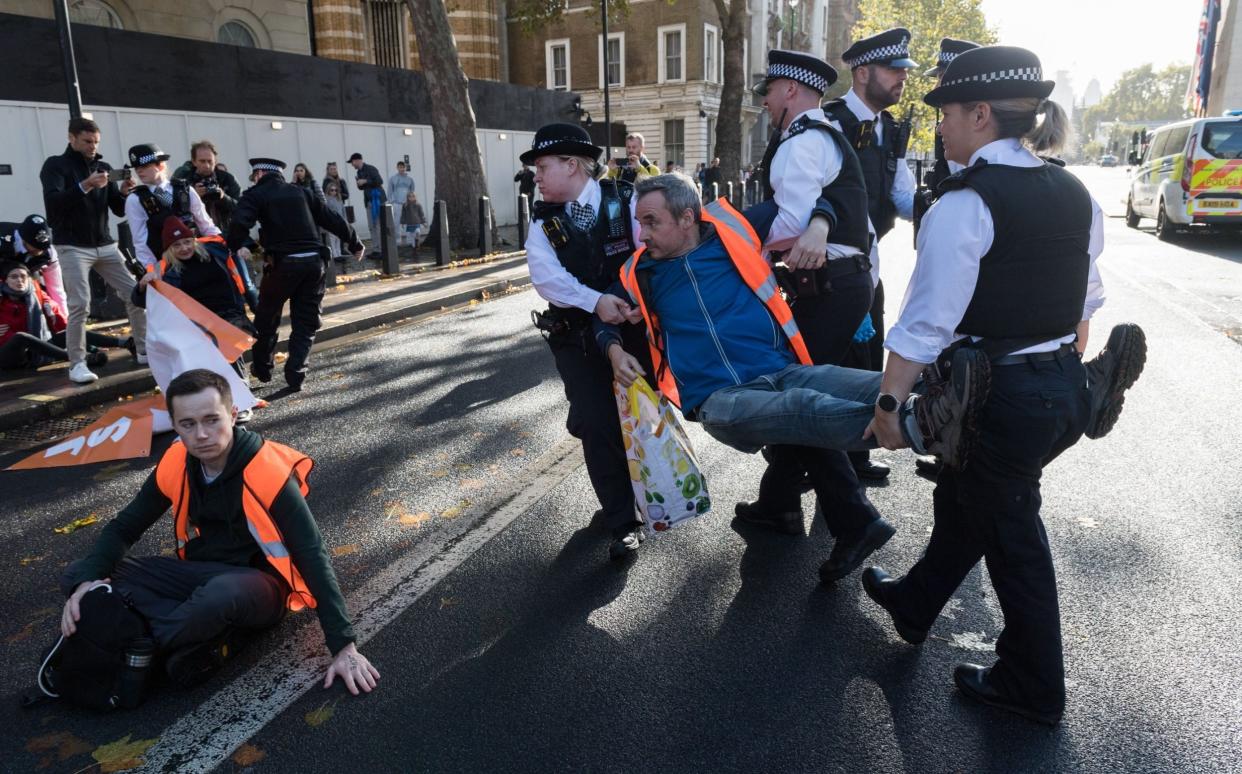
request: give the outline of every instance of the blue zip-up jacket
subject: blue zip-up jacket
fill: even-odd
[[[698,407],[716,390],[744,383],[798,362],[784,334],[765,306],[738,273],[719,238],[709,226],[704,228],[702,242],[687,255],[670,259],[641,258],[637,268],[648,308],[658,318],[666,362],[676,381],[685,417],[693,419]],[[616,327],[595,319],[597,342],[605,353],[612,342],[621,340]],[[748,210],[746,215],[762,239],[773,217],[770,208]],[[618,281],[608,291],[624,299],[628,296]]]

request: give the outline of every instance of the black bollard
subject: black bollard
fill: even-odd
[[[483,195],[479,197],[478,223],[479,227],[478,249],[481,257],[490,254],[492,250],[492,226],[490,200],[488,196]]]
[[[449,232],[449,224],[447,214],[447,203],[443,200],[436,200],[435,205],[435,212],[434,219],[438,226],[436,230],[436,241],[434,247],[436,258],[436,265],[445,266],[450,262],[451,256]]]
[[[518,222],[517,226],[519,247],[524,248],[529,229],[529,202],[528,198],[524,193],[518,196]]]
[[[382,272],[386,275],[395,275],[400,273],[399,260],[396,235],[396,228],[391,207],[384,203],[381,207],[381,225],[380,229],[382,266]]]

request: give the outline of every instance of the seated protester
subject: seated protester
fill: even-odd
[[[255,633],[279,623],[287,610],[315,609],[333,660],[326,673],[325,688],[339,675],[352,694],[373,689],[380,674],[356,648],[354,634],[326,548],[305,498],[312,461],[298,452],[234,425],[235,412],[227,380],[213,372],[198,368],[176,376],[165,392],[168,410],[179,439],[165,453],[136,496],[102,531],[90,555],[67,566],[59,581],[68,598],[61,617],[62,635],[72,638],[80,617],[79,602],[84,594],[99,583],[110,582],[148,622],[165,670],[175,685],[188,686],[202,682]],[[178,546],[176,556],[128,557],[126,552],[170,507]]]
[[[67,304],[60,264],[53,246],[51,231],[45,219],[41,215],[31,214],[20,223],[0,222],[0,262],[14,260],[24,264],[52,302],[58,306],[63,314],[67,315]]]
[[[3,283],[0,287],[0,369],[37,368],[48,363],[69,360],[65,347],[65,331],[67,327],[67,315],[64,308],[55,304],[33,278],[25,265],[15,261],[0,262],[0,273],[3,277]],[[108,356],[98,348],[132,346],[132,341],[88,331],[86,363],[91,367],[107,364]]]
[[[719,442],[750,453],[768,444],[790,444],[843,450],[868,449],[878,445],[868,429],[878,401],[900,416],[905,443],[917,450],[933,448],[951,465],[964,465],[973,439],[973,419],[987,392],[987,361],[972,350],[959,351],[949,385],[890,408],[880,397],[880,373],[829,366],[809,366],[810,358],[788,306],[778,292],[771,268],[759,253],[762,235],[722,198],[702,210],[693,181],[682,173],[647,178],[636,185],[636,213],[644,245],[625,265],[613,293],[629,297],[638,308],[628,316],[633,323],[645,320],[658,389]],[[609,357],[617,380],[627,385],[643,372],[636,358],[622,348],[617,327],[595,322],[597,342]],[[815,244],[826,244],[830,219],[821,202],[808,228]]]

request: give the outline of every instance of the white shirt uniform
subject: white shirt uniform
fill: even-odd
[[[829,185],[841,173],[842,155],[836,144],[823,130],[809,130],[790,137],[786,128],[784,138],[772,160],[769,177],[779,212],[772,225],[764,245],[765,249],[787,249],[806,230],[813,209],[825,186]],[[830,242],[827,246],[827,256],[829,260],[855,255],[860,252],[857,248]],[[804,116],[811,120],[829,122],[821,107],[799,113],[788,125]]]
[[[131,192],[126,199],[125,206],[126,219],[130,226],[137,257],[144,266],[153,267],[158,264],[159,256],[153,254],[147,243],[148,233],[147,225],[148,217],[136,192]],[[209,216],[196,190],[192,186],[188,186],[190,213],[193,218],[198,236],[215,236],[221,233]],[[157,189],[172,193],[171,181],[165,180],[157,186],[148,186],[153,192]]]
[[[895,206],[899,217],[910,221],[913,217],[913,205],[917,184],[904,156],[899,159],[889,196]],[[874,143],[878,145],[883,142],[884,125],[878,114],[870,109],[851,88],[844,94],[843,101],[859,121],[874,121]],[[874,284],[879,282],[879,264],[878,239],[873,242],[870,258],[872,266],[872,277]],[[832,121],[834,126],[841,128],[838,122]]]
[[[528,266],[533,286],[538,294],[552,305],[565,308],[578,308],[593,314],[601,293],[582,284],[562,265],[542,228],[544,221],[532,222],[525,246]],[[590,205],[598,218],[600,214],[601,190],[599,181],[589,180],[575,200],[581,205]],[[634,217],[636,202],[636,196],[630,201],[631,230],[636,248],[641,245],[639,240],[640,228]]]
[[[897,323],[891,327],[884,343],[885,348],[912,362],[929,364],[950,344],[964,336],[955,330],[963,317],[975,291],[981,259],[991,248],[994,235],[994,226],[991,213],[978,193],[967,187],[944,193],[925,215],[918,236],[918,256]],[[1089,320],[1104,303],[1104,290],[1096,263],[1103,247],[1103,215],[1098,203],[1091,198],[1092,218],[1088,250],[1090,262],[1082,320]],[[1044,163],[1013,137],[993,142],[979,149],[970,159],[971,164],[981,157],[990,164],[1037,168]],[[1052,351],[1076,337],[1071,334],[1012,353],[1022,354]]]

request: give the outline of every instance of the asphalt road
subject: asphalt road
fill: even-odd
[[[595,504],[579,455],[563,429],[564,401],[544,345],[529,325],[530,291],[350,342],[316,356],[307,391],[259,413],[252,427],[318,459],[310,501],[329,545],[367,654],[383,674],[378,692],[360,699],[316,686],[326,655],[314,616],[294,616],[242,654],[214,682],[188,693],[160,693],[134,713],[99,716],[49,706],[21,712],[9,700],[33,681],[35,658],[50,639],[60,604],[53,579],[59,568],[88,549],[99,526],[60,536],[51,528],[92,512],[106,519],[139,486],[151,461],[42,472],[2,473],[5,506],[0,551],[11,580],[0,589],[0,677],[6,685],[0,770],[86,771],[98,760],[156,771],[1096,771],[1159,772],[1242,771],[1242,652],[1236,631],[1242,618],[1242,488],[1235,429],[1242,420],[1242,238],[1207,236],[1168,246],[1111,218],[1102,265],[1109,300],[1096,319],[1092,353],[1114,322],[1137,321],[1149,333],[1149,364],[1113,434],[1098,442],[1083,441],[1046,470],[1043,513],[1057,562],[1069,686],[1066,721],[1053,731],[962,701],[951,686],[951,667],[962,660],[989,661],[1001,618],[983,567],[972,572],[921,649],[903,644],[852,577],[832,588],[819,587],[815,571],[832,544],[806,502],[808,536],[786,537],[731,527],[732,504],[753,495],[763,466],[690,428],[717,508],[698,522],[648,542],[628,570],[604,562],[608,535],[587,523]],[[873,502],[900,530],[874,560],[897,573],[916,561],[930,530],[930,483],[915,475],[909,452],[880,453],[895,469],[889,485],[870,489]],[[904,225],[885,240],[883,272],[894,316],[914,257]],[[1081,173],[1107,211],[1120,215],[1125,171],[1089,169]],[[170,551],[172,529],[153,531],[136,550]]]

